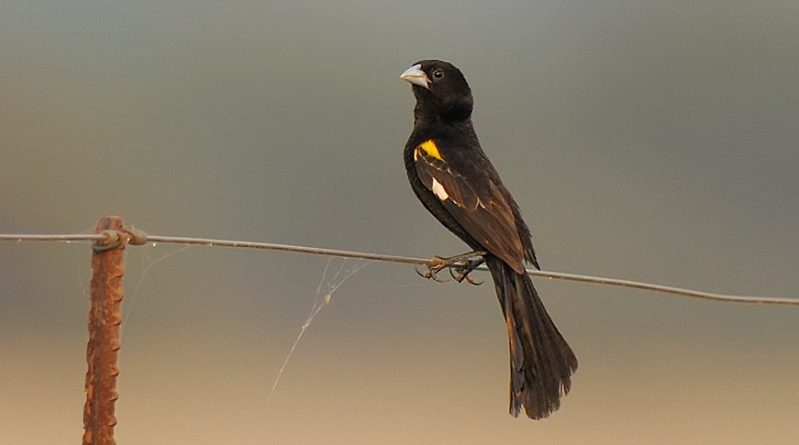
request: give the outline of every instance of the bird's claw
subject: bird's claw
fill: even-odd
[[[449,269],[449,272],[453,279],[460,283],[465,280],[470,284],[475,285],[480,285],[483,283],[472,279],[469,275],[473,270],[484,262],[484,258],[485,252],[480,251],[476,251],[447,258],[433,256],[421,271],[417,265],[415,270],[419,276],[428,279],[432,279],[437,282],[446,282],[446,280],[439,279],[437,275],[443,269]]]
[[[483,282],[475,280],[469,274],[484,262],[484,257],[481,256],[475,259],[470,259],[464,264],[449,267],[450,274],[454,280],[460,283],[464,281],[472,285],[478,286],[483,284]]]
[[[477,286],[481,285],[485,282],[481,281],[474,280],[468,273],[460,272],[461,268],[450,268],[450,274],[454,280],[461,284],[464,280],[469,284]]]
[[[419,270],[419,265],[415,266],[415,270],[418,275],[424,278],[433,280],[440,283],[445,282],[449,280],[439,278],[438,273],[443,269],[449,267],[447,259],[436,256],[434,255],[428,263],[423,265],[423,269]]]

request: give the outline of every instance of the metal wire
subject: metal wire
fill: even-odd
[[[431,266],[439,264],[440,260],[433,259],[324,248],[272,243],[257,242],[204,238],[146,235],[146,241],[150,243],[163,243],[212,247],[261,249],[347,258],[354,258],[388,262]],[[799,306],[799,298],[791,298],[733,295],[707,292],[629,280],[568,273],[526,269],[527,274],[546,278],[614,286],[633,288],[686,297],[717,301],[756,304],[789,305]],[[108,242],[110,238],[108,234],[53,234],[49,235],[33,234],[0,234],[0,241],[23,242],[74,242],[83,241]],[[483,265],[477,270],[487,270]]]

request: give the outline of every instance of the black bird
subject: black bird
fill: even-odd
[[[428,277],[446,267],[455,267],[458,272],[455,278],[461,281],[483,260],[489,268],[504,315],[509,338],[510,360],[510,413],[517,417],[523,405],[528,418],[542,419],[559,408],[561,396],[570,391],[571,377],[578,365],[576,357],[548,315],[531,280],[525,272],[525,262],[539,269],[528,226],[522,218],[518,206],[481,148],[471,120],[473,100],[470,88],[461,71],[450,63],[437,60],[422,60],[402,73],[401,78],[411,83],[416,100],[413,131],[404,149],[404,161],[410,183],[418,199],[443,225],[469,245],[476,252],[444,260],[427,272]]]

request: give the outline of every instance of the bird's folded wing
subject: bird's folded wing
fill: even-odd
[[[423,184],[438,198],[453,217],[464,229],[490,253],[499,257],[518,273],[523,273],[523,246],[519,236],[514,215],[509,204],[495,183],[487,177],[468,179],[456,170],[442,158],[430,155],[426,150],[418,149],[414,154],[416,171]]]

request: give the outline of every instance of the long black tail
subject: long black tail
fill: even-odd
[[[578,364],[576,357],[548,315],[529,276],[517,273],[499,258],[489,255],[485,260],[491,272],[506,322],[509,337],[510,351],[510,413],[517,417],[523,405],[528,417],[535,419],[544,418],[559,408],[561,396],[569,392],[571,385],[571,375],[576,371]]]

